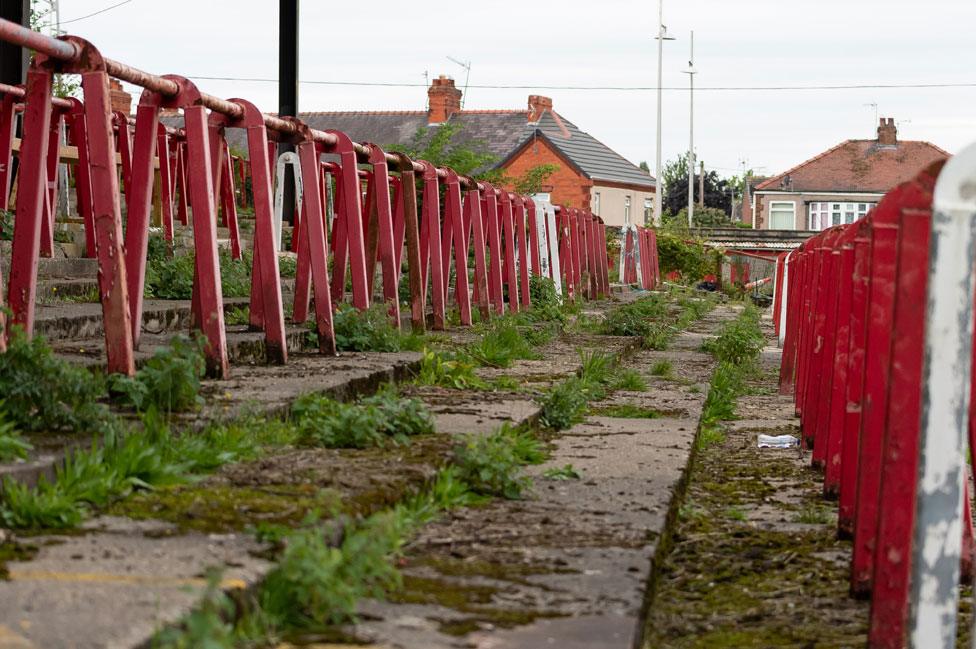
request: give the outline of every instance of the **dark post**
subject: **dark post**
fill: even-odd
[[[17,45],[0,41],[0,82],[12,85],[19,85],[24,83],[30,55],[28,50]],[[0,17],[9,21],[29,27],[30,7],[30,0],[0,0]]]
[[[299,0],[279,0],[279,116],[297,116],[298,108],[298,65],[299,19]],[[293,170],[291,166],[287,166],[284,180],[283,197],[283,219],[293,223],[295,202]],[[277,152],[294,151],[293,144],[279,143]]]

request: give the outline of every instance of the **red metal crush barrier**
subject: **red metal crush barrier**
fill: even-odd
[[[557,249],[566,296],[594,298],[610,295],[604,223],[587,210],[555,206],[558,228],[539,227],[533,200],[399,154],[388,154],[374,144],[352,142],[343,132],[314,130],[297,120],[263,115],[245,99],[222,100],[201,92],[185,77],[152,75],[103,57],[93,45],[75,37],[50,38],[0,20],[0,38],[35,50],[26,88],[0,86],[0,208],[7,208],[12,189],[13,127],[18,110],[24,113],[13,250],[7,299],[15,323],[32,333],[39,256],[52,254],[56,195],[53,181],[59,160],[61,128],[79,154],[73,171],[89,256],[97,257],[109,372],[132,373],[141,330],[147,247],[155,193],[159,198],[159,222],[168,241],[173,241],[175,221],[192,226],[195,267],[192,303],[193,325],[205,335],[208,370],[215,377],[229,372],[218,257],[217,218],[229,231],[231,257],[243,257],[236,207],[251,202],[254,208],[253,265],[250,306],[250,326],[264,332],[269,363],[288,361],[272,198],[273,167],[278,140],[296,144],[303,190],[291,246],[298,255],[294,321],[304,322],[313,296],[321,352],[335,353],[332,310],[346,298],[346,272],[350,275],[352,304],[359,309],[369,308],[377,263],[381,271],[382,296],[395,323],[399,324],[399,283],[403,250],[406,246],[412,326],[424,329],[429,300],[435,330],[444,328],[451,284],[462,326],[472,323],[472,302],[484,318],[530,306],[529,276],[555,266],[549,252]],[[111,112],[107,89],[110,76],[144,88],[134,120]],[[641,285],[650,289],[659,282],[654,231],[638,228],[631,245],[643,258]],[[83,100],[51,98],[52,77],[56,71],[82,74]],[[227,127],[246,130],[248,160],[231,156],[223,134]],[[159,123],[162,108],[181,110],[185,128],[173,129]],[[123,244],[120,197],[125,196],[128,223]],[[423,210],[418,214],[416,178],[422,180]],[[321,162],[323,153],[339,157],[337,162]],[[473,246],[474,269],[467,267]]]
[[[838,535],[852,539],[851,595],[871,598],[869,647],[941,646],[954,643],[956,591],[959,573],[971,576],[973,568],[973,526],[968,485],[959,491],[958,512],[947,497],[927,493],[929,507],[939,501],[944,510],[936,513],[954,523],[931,526],[932,509],[924,524],[916,521],[916,511],[922,511],[920,486],[931,489],[920,476],[923,460],[937,466],[943,460],[919,454],[933,401],[943,397],[925,387],[928,363],[936,363],[928,346],[938,335],[927,330],[942,325],[935,318],[930,278],[939,264],[931,255],[947,244],[929,240],[936,227],[933,221],[933,194],[942,163],[922,171],[915,179],[890,191],[862,221],[831,228],[807,240],[799,249],[777,259],[774,320],[782,335],[781,393],[794,395],[805,445],[812,448],[813,464],[824,468],[824,496],[838,499]],[[953,566],[939,568],[928,540],[961,548],[961,555],[945,551]],[[967,420],[971,449],[976,447],[976,425],[971,415]],[[914,580],[929,579],[940,574],[952,587]],[[969,412],[972,416],[971,383],[966,381]],[[938,601],[944,618],[932,619]],[[972,344],[972,327],[960,330]],[[937,227],[946,229],[947,215]]]

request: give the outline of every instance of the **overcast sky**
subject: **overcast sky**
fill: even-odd
[[[875,113],[896,118],[900,138],[928,140],[954,153],[976,139],[976,87],[942,89],[770,90],[707,90],[711,87],[976,83],[976,0],[665,0],[665,23],[676,40],[665,43],[664,78],[664,92],[664,160],[672,158],[688,148],[688,55],[690,30],[694,30],[696,54],[695,139],[699,158],[723,175],[735,173],[744,159],[758,174],[778,173],[848,138],[874,137]],[[408,3],[379,0],[346,3],[303,0],[301,11],[301,73],[303,81],[337,81],[415,83],[419,86],[387,88],[302,84],[300,110],[423,110],[425,103],[424,75],[450,74],[462,85],[465,71],[446,56],[472,62],[470,85],[517,85],[533,89],[468,89],[465,108],[523,108],[530,93],[552,96],[556,111],[633,161],[654,161],[656,90],[546,90],[542,86],[656,86],[656,1],[589,0]],[[108,56],[153,72],[198,76],[274,78],[277,74],[277,3],[272,0],[132,0],[104,13],[62,26],[66,31],[89,38]],[[247,97],[269,112],[277,109],[274,83],[200,80],[199,87],[215,95]],[[114,5],[121,0],[61,0],[62,22]]]

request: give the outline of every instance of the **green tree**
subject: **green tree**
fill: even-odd
[[[517,176],[510,176],[502,169],[494,167],[499,158],[490,152],[483,141],[464,137],[463,124],[459,122],[448,122],[435,127],[419,127],[408,144],[392,144],[384,146],[386,150],[403,153],[416,160],[425,160],[439,167],[450,167],[460,174],[495,184],[511,187],[518,193],[529,194],[541,192],[547,181],[560,167],[554,164],[540,164]]]
[[[675,215],[687,209],[688,199],[688,154],[683,154],[674,160],[667,162],[662,169],[661,178],[664,188],[662,199],[665,220],[669,215]],[[707,171],[704,175],[704,207],[715,208],[724,212],[727,216],[724,222],[728,222],[732,209],[729,180],[719,178],[716,171]],[[694,190],[697,205],[701,177],[697,173],[694,177]],[[713,221],[714,217],[708,216],[705,221]],[[702,222],[703,225],[714,224]]]

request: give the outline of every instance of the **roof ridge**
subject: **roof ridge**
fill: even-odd
[[[860,141],[852,139],[846,139],[840,143],[810,158],[779,174],[768,179],[755,187],[756,190],[765,189],[773,182],[793,173],[797,170],[820,159],[825,157],[844,146],[850,143]]]
[[[299,111],[299,115],[351,115],[374,114],[407,115],[405,114],[416,115],[426,115],[428,111],[394,110],[336,110],[334,111]]]

